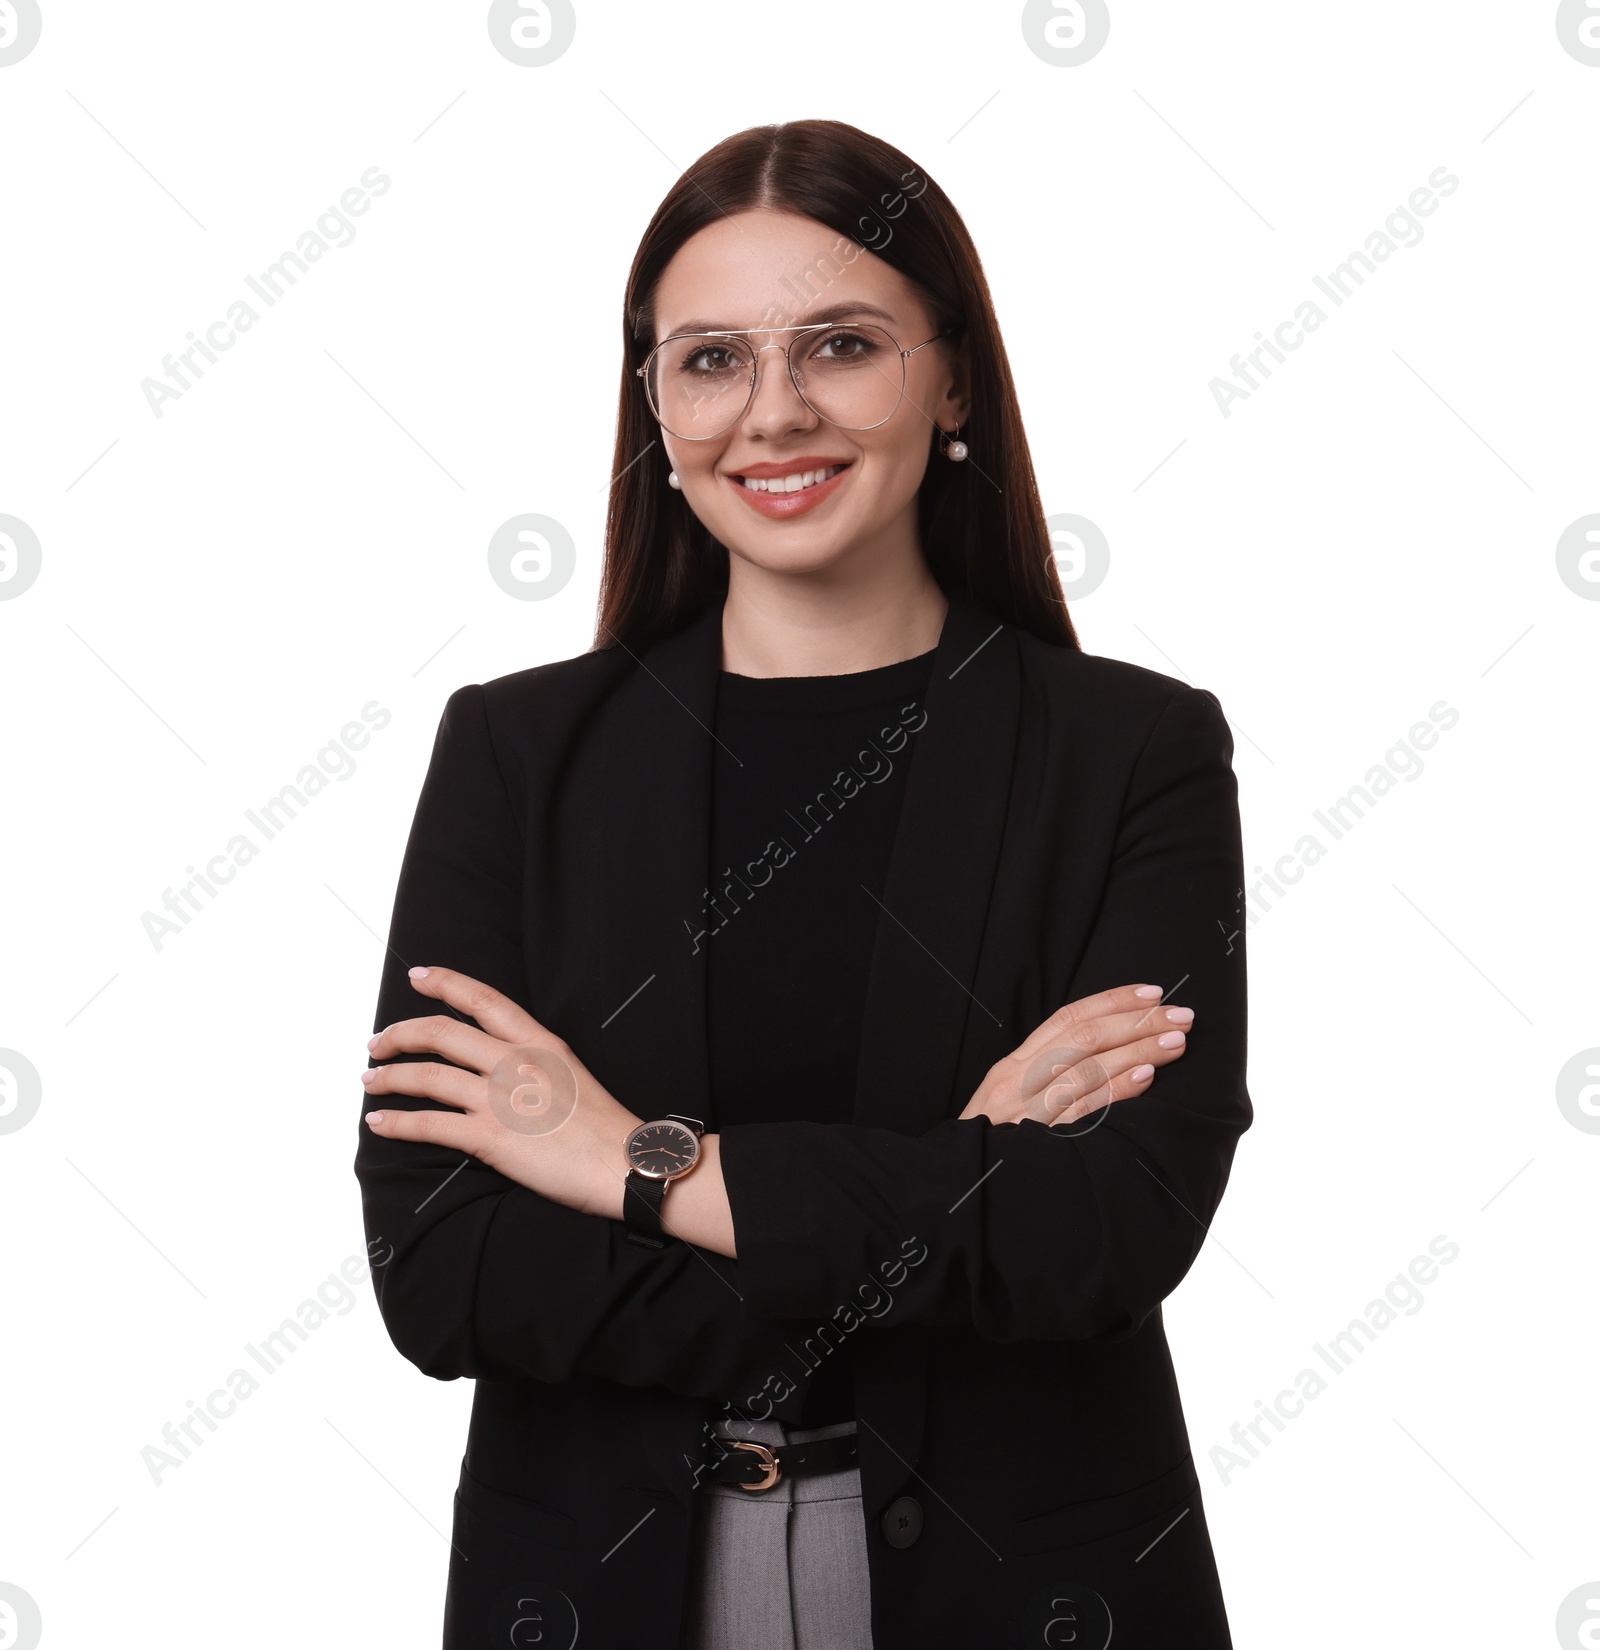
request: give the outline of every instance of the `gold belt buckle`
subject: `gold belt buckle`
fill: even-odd
[[[765,1477],[758,1483],[742,1483],[735,1486],[747,1491],[758,1492],[772,1487],[779,1479],[781,1465],[771,1449],[765,1445],[749,1441],[725,1439],[724,1443],[727,1447],[754,1454],[764,1469]]]

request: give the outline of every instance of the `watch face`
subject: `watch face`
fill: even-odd
[[[640,1126],[627,1138],[626,1153],[629,1166],[647,1178],[666,1179],[682,1174],[693,1166],[699,1154],[699,1140],[687,1126],[671,1121],[655,1121]]]

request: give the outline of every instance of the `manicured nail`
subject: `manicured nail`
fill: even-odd
[[[381,1111],[374,1111],[366,1114],[366,1121],[371,1125],[377,1125],[383,1123],[385,1114]]]
[[[1136,1083],[1148,1080],[1154,1073],[1153,1065],[1146,1063],[1133,1068],[1129,1074],[1131,1080]]]
[[[1135,996],[1144,999],[1158,999],[1161,995],[1161,987],[1154,985],[1142,985],[1134,991]]]
[[[1166,1010],[1166,1017],[1170,1022],[1180,1025],[1185,1026],[1191,1023],[1194,1017],[1193,1009],[1185,1007],[1173,1007]]]
[[[369,1084],[374,1080],[377,1075],[377,1068],[366,1068],[361,1071],[360,1076],[360,1080],[364,1085]]]
[[[408,970],[409,977],[416,979],[425,977],[430,971],[428,967],[414,967]]]
[[[375,1034],[369,1038],[366,1045],[370,1050],[376,1047],[380,1039],[381,1034]]]
[[[1156,1039],[1159,1046],[1165,1048],[1174,1048],[1181,1047],[1186,1041],[1185,1032],[1175,1030],[1164,1033]]]

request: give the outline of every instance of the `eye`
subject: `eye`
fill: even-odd
[[[877,346],[868,334],[847,330],[828,334],[821,338],[812,353],[814,358],[838,362],[845,362],[864,359],[872,353]]]
[[[741,351],[725,343],[704,341],[689,346],[685,351],[677,370],[686,374],[698,376],[716,376],[737,373],[745,366],[745,358]]]

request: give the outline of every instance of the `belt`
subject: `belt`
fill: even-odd
[[[858,1436],[853,1432],[842,1436],[773,1446],[737,1439],[718,1439],[711,1445],[704,1475],[710,1481],[758,1492],[774,1486],[781,1477],[794,1478],[849,1470],[858,1464]]]

